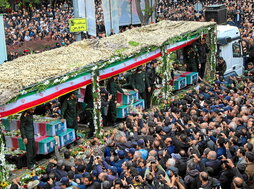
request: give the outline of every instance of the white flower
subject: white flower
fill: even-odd
[[[54,84],[61,82],[60,81],[58,78],[54,80]]]
[[[93,66],[91,70],[94,71],[98,68],[97,67],[96,65],[94,66]]]
[[[49,84],[49,80],[48,80],[44,82],[44,85],[48,85]]]
[[[68,76],[64,76],[62,79],[62,81],[65,81],[69,79],[69,77]]]
[[[27,94],[27,91],[26,90],[22,90],[21,93],[21,95]]]

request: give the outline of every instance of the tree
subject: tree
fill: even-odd
[[[9,0],[0,0],[0,8],[9,8],[10,6],[9,2],[7,1]]]
[[[151,0],[144,0],[145,2],[145,10],[142,10],[141,7],[142,0],[132,0],[135,1],[136,5],[137,12],[141,22],[141,25],[145,25],[149,24],[149,20],[153,13],[154,12],[156,11],[157,3],[158,5],[158,0],[153,0],[154,4],[152,6],[151,4]]]

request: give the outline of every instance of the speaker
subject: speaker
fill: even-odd
[[[221,4],[219,5],[211,5],[206,7],[205,12],[205,20],[209,22],[209,20],[210,22],[213,18],[214,20],[217,24],[222,24],[227,22],[227,9],[225,5]]]

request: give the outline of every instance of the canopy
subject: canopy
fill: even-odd
[[[215,23],[211,22],[196,22],[174,21],[163,21],[159,23],[132,29],[120,34],[100,39],[85,40],[71,44],[67,47],[63,47],[38,54],[28,55],[0,65],[0,117],[8,116],[41,104],[75,90],[92,82],[92,72],[99,69],[99,79],[102,80],[113,76],[134,68],[148,62],[161,56],[161,46],[167,47],[168,52],[182,48],[192,43],[202,35],[215,30]]]

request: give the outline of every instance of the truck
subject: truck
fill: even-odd
[[[242,52],[241,37],[240,32],[238,28],[234,26],[228,25],[218,25],[217,28],[217,37],[218,53],[221,58],[222,56],[226,63],[227,67],[225,74],[224,72],[224,77],[226,78],[230,76],[239,76],[243,74],[244,69],[243,50]]]

